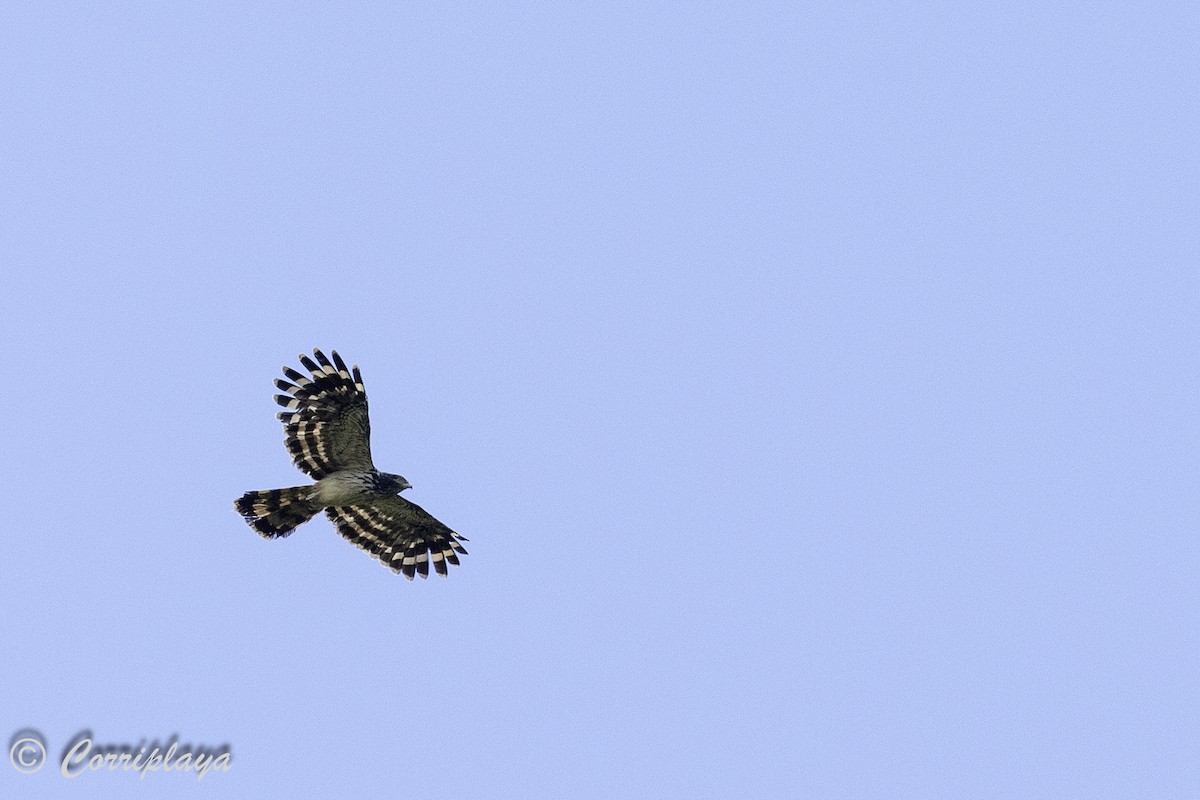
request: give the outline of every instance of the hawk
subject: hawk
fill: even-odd
[[[285,443],[296,467],[316,480],[315,484],[289,488],[248,492],[235,502],[235,508],[253,529],[268,540],[286,536],[323,509],[341,535],[405,578],[428,577],[430,561],[439,575],[447,577],[447,564],[459,565],[458,554],[467,554],[460,542],[467,541],[417,505],[398,495],[411,486],[403,476],[377,471],[371,458],[369,438],[370,430],[365,389],[358,366],[348,369],[336,351],[331,351],[332,361],[314,348],[315,361],[304,354],[298,357],[310,376],[284,366],[283,373],[289,380],[276,379],[274,383],[284,394],[275,395],[275,401],[286,409],[277,415],[285,426]]]

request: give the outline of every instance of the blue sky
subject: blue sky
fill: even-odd
[[[1198,303],[1195,9],[1181,4],[897,4],[439,4],[7,5],[0,15],[0,334],[9,359],[0,589],[0,735],[37,728],[54,760],[79,730],[114,745],[166,737],[233,748],[232,770],[209,776],[35,773],[0,768],[0,794],[27,797],[154,797],[893,798],[1186,797],[1200,792],[1197,656]],[[231,509],[241,492],[301,483],[283,447],[270,380],[316,345],[360,364],[371,400],[375,462],[413,482],[409,496],[471,540],[450,580],[407,583],[313,520],[286,541],[261,541]]]

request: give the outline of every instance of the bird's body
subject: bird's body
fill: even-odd
[[[376,470],[371,459],[366,394],[357,365],[350,371],[337,353],[332,351],[332,362],[319,350],[314,350],[315,362],[303,354],[299,360],[312,373],[310,378],[285,366],[284,373],[292,382],[276,379],[276,386],[286,393],[274,397],[286,410],[278,415],[285,425],[286,445],[297,467],[317,480],[313,485],[249,492],[237,500],[234,507],[263,538],[282,538],[323,509],[342,535],[410,580],[418,574],[426,578],[431,560],[439,575],[447,575],[447,564],[459,564],[457,553],[466,554],[460,542],[466,540],[417,506],[398,495],[411,485],[401,476]]]
[[[323,507],[352,506],[375,499],[377,495],[396,494],[409,486],[403,478],[374,470],[368,471],[344,470],[332,473],[321,479],[313,486],[313,499]]]

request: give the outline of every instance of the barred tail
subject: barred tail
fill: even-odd
[[[314,486],[301,487],[247,492],[235,502],[235,508],[246,520],[249,525],[262,536],[269,539],[286,536],[322,509],[311,498]]]

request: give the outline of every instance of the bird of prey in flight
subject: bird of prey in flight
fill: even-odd
[[[313,350],[315,361],[304,354],[298,357],[310,376],[284,366],[283,371],[288,380],[276,379],[275,384],[284,394],[275,395],[275,401],[286,409],[277,415],[285,426],[285,444],[296,466],[315,480],[315,484],[289,488],[248,492],[235,502],[235,508],[255,531],[268,540],[286,536],[323,509],[341,535],[405,578],[428,577],[430,561],[439,575],[447,576],[447,564],[459,565],[458,553],[465,554],[463,538],[415,504],[398,495],[411,486],[405,478],[377,470],[371,459],[367,399],[358,365],[348,369],[336,351],[331,351],[332,361],[319,350]]]

